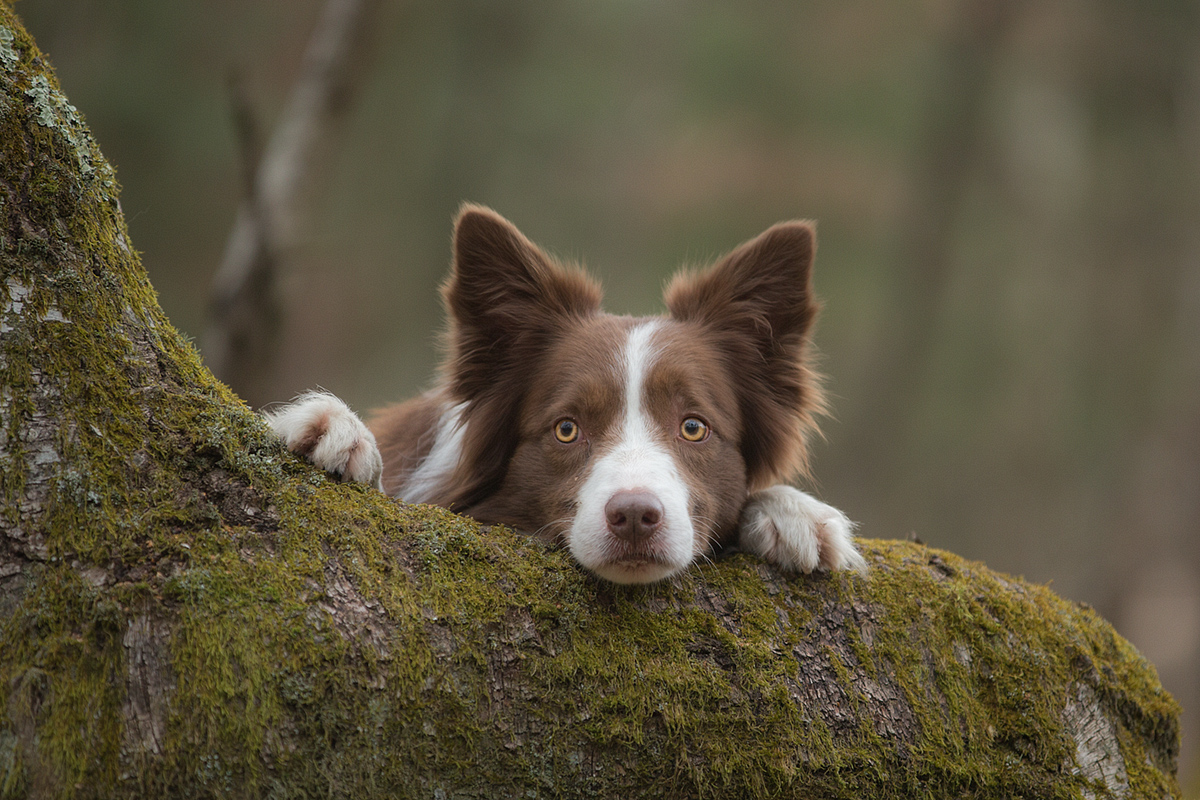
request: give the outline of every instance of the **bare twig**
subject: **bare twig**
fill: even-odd
[[[208,326],[201,345],[211,369],[252,404],[261,404],[278,338],[282,316],[275,278],[282,260],[294,243],[304,186],[311,180],[321,142],[327,139],[335,121],[345,113],[361,71],[354,68],[362,62],[359,53],[380,7],[380,0],[327,0],[304,57],[302,68],[284,112],[257,164],[245,166],[253,172],[249,197],[244,200],[227,243],[224,259],[213,282]],[[248,112],[235,106],[235,114],[243,137],[247,136]],[[242,141],[243,152],[254,153],[258,149],[252,141]]]

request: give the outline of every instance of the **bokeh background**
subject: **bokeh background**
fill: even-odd
[[[816,493],[860,521],[864,537],[921,539],[1094,605],[1151,659],[1184,708],[1183,780],[1200,797],[1200,343],[1200,4],[1181,0],[858,0],[682,2],[663,0],[384,0],[360,59],[360,86],[324,153],[281,277],[285,336],[263,398],[282,399],[319,384],[364,410],[412,394],[430,382],[441,318],[435,290],[448,264],[451,215],[466,198],[493,206],[554,253],[583,262],[605,282],[611,311],[656,313],[663,281],[680,265],[704,263],[782,218],[816,218],[821,226],[816,283],[827,304],[817,336],[836,409],[815,452]],[[131,233],[169,316],[186,334],[201,337],[209,292],[242,194],[240,149],[231,115],[231,74],[266,132],[277,120],[320,12],[321,0],[22,0],[16,7],[118,170]]]

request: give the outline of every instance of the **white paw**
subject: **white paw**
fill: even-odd
[[[368,484],[381,491],[382,459],[373,434],[352,410],[336,396],[322,392],[307,392],[280,409],[263,413],[264,417],[289,450],[341,479]]]
[[[815,570],[851,570],[864,574],[868,566],[853,544],[853,523],[840,511],[790,486],[777,485],[752,494],[748,499],[741,514],[738,545],[741,549],[758,554],[766,560],[783,568],[807,573]]]

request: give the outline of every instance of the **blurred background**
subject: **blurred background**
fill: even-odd
[[[1200,3],[1180,1],[865,0],[677,2],[665,0],[384,0],[352,57],[359,69],[305,191],[296,232],[280,263],[281,346],[247,400],[259,405],[319,384],[363,410],[413,394],[431,381],[442,314],[435,293],[448,265],[451,215],[466,198],[493,206],[551,252],[584,263],[605,282],[610,311],[655,313],[663,282],[679,265],[704,263],[779,220],[804,216],[821,223],[816,283],[827,304],[816,336],[835,407],[815,452],[816,493],[858,520],[866,538],[918,538],[1092,604],[1150,659],[1184,708],[1183,781],[1198,798],[1200,663]],[[189,336],[202,337],[209,294],[242,198],[246,158],[232,109],[249,109],[265,139],[280,117],[324,3],[318,0],[24,0],[16,8],[56,66],[65,94],[84,114],[123,183],[122,204],[134,239],[170,319]]]

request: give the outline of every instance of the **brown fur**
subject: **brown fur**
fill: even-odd
[[[313,452],[320,441],[327,433],[330,422],[330,417],[326,413],[313,420],[311,427],[306,430],[305,435],[292,445],[293,452],[310,459]]]

